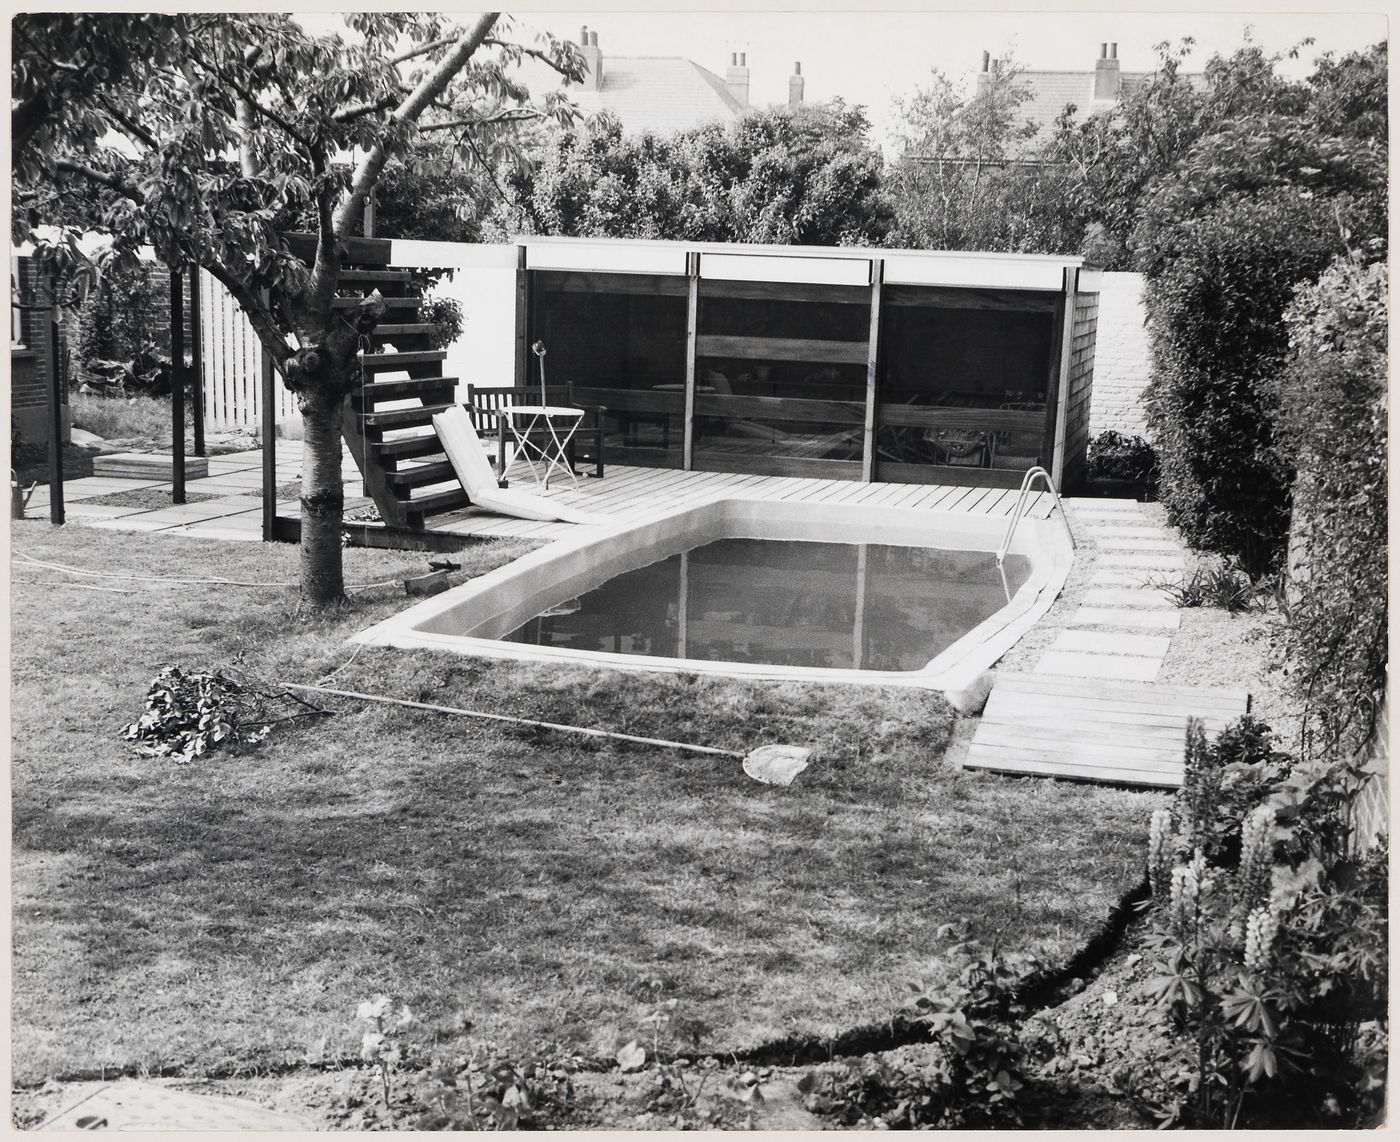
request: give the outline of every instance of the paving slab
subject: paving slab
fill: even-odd
[[[1092,653],[1112,656],[1123,655],[1164,658],[1170,646],[1170,635],[1158,635],[1097,632],[1071,629],[1062,631],[1051,645],[1050,650]]]
[[[1180,611],[1176,608],[1170,609],[1119,607],[1080,606],[1070,618],[1071,624],[1078,626],[1106,626],[1129,629],[1147,629],[1176,630],[1180,624]]]
[[[1104,551],[1095,562],[1100,567],[1137,567],[1144,571],[1160,571],[1164,574],[1186,570],[1186,557],[1164,551],[1149,551],[1143,554],[1135,554],[1130,551]]]
[[[1171,595],[1159,589],[1143,587],[1135,588],[1104,588],[1094,587],[1086,590],[1081,600],[1084,606],[1098,607],[1169,608],[1175,610],[1175,603]]]
[[[1106,569],[1093,572],[1088,581],[1089,586],[1106,587],[1141,587],[1146,585],[1146,580],[1151,577],[1151,573],[1140,569],[1125,568],[1127,569]]]

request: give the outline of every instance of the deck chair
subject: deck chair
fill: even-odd
[[[499,488],[495,472],[467,411],[460,406],[453,406],[432,416],[434,427],[453,468],[471,503],[486,510],[522,519],[601,525],[605,523],[604,518],[559,504],[540,496]]]

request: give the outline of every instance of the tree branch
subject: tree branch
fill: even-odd
[[[419,125],[418,130],[424,132],[447,129],[464,126],[475,127],[503,122],[524,121],[539,119],[544,117],[544,113],[532,108],[515,108],[480,118],[462,118]]]
[[[263,346],[280,365],[285,362],[294,354],[283,333],[276,324],[271,313],[262,304],[259,295],[233,274],[222,263],[211,257],[200,259],[200,265],[223,285],[239,304]]]
[[[76,174],[105,187],[139,204],[145,205],[145,198],[138,188],[125,182],[117,175],[101,171],[70,159],[57,159],[54,166],[58,170]]]
[[[489,36],[484,42],[485,46],[500,47],[507,47],[539,60],[565,78],[574,79],[578,78],[571,70],[561,65],[546,53],[538,49],[526,47],[519,44],[500,40]]]
[[[404,125],[414,123],[429,104],[445,90],[456,75],[481,46],[501,14],[489,12],[482,15],[471,30],[463,34],[444,58],[391,115],[388,129],[391,134]],[[346,239],[363,210],[365,201],[389,158],[389,143],[382,136],[361,162],[355,174],[349,196],[341,205],[335,217],[335,234],[338,239]]]
[[[454,41],[449,37],[429,42],[391,58],[389,62],[391,66],[396,65],[429,53],[441,47],[448,46]]]

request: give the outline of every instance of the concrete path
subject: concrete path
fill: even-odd
[[[1029,673],[994,673],[994,685],[964,762],[966,767],[1124,784],[1174,788],[1180,785],[1187,718],[1197,716],[1212,734],[1249,709],[1246,691],[1207,687],[1164,686],[1156,682],[1181,618],[1171,595],[1156,583],[1179,581],[1185,570],[1184,550],[1174,531],[1153,524],[1153,516],[1133,500],[1068,500],[1068,513],[1076,535],[1092,540],[1096,550],[1087,589],[1068,623]]]

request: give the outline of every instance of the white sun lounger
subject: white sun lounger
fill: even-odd
[[[602,517],[565,506],[540,496],[499,488],[492,465],[465,409],[459,406],[454,406],[432,416],[433,425],[456,474],[472,504],[486,510],[522,519],[602,525],[606,522]]]

